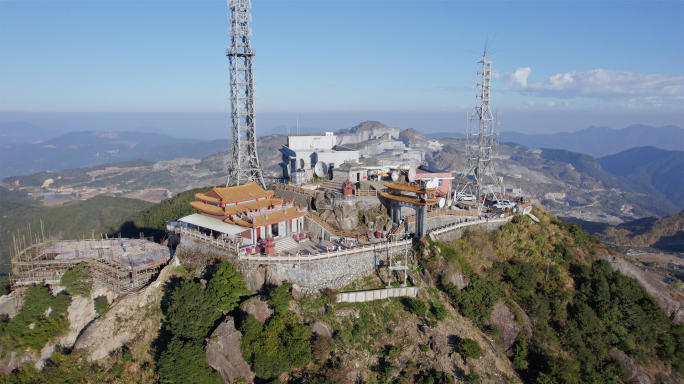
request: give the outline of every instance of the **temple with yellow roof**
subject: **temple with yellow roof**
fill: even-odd
[[[238,241],[242,244],[256,244],[259,239],[283,237],[303,231],[303,216],[308,212],[306,208],[293,202],[286,202],[282,198],[274,197],[274,191],[265,190],[256,181],[244,185],[229,187],[215,187],[208,192],[195,194],[196,200],[189,204],[200,213],[187,216],[179,220],[182,224],[211,235]]]

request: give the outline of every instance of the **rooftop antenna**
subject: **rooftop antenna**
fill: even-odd
[[[466,163],[458,181],[456,192],[469,193],[475,195],[478,214],[482,212],[485,198],[490,192],[496,197],[497,191],[501,191],[501,180],[496,175],[492,161],[495,144],[496,129],[498,125],[498,119],[491,113],[490,106],[491,76],[491,61],[486,60],[490,43],[487,35],[482,57],[478,63],[476,91],[476,97],[479,101],[470,116],[467,127],[466,150]]]
[[[262,170],[257,153],[254,99],[253,59],[255,54],[251,47],[250,40],[251,31],[249,25],[251,18],[249,11],[251,7],[250,0],[229,0],[230,11],[229,16],[230,21],[231,45],[226,52],[229,62],[231,112],[232,154],[226,186],[246,184],[255,181],[265,188]]]

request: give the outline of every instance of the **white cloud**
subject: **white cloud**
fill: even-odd
[[[527,86],[527,79],[531,72],[531,67],[527,67],[523,68],[517,68],[513,73],[507,72],[505,78],[507,82],[514,84],[520,84],[523,88]]]
[[[339,86],[339,83],[331,83],[333,84],[328,84],[325,86],[330,87],[335,87]]]
[[[571,72],[555,74],[543,81],[529,82],[528,78],[531,72],[530,66],[506,73],[506,81],[525,93],[540,96],[565,98],[578,97],[593,97],[605,99],[622,97],[631,99],[630,102],[635,102],[639,99],[654,104],[661,104],[663,98],[680,97],[684,94],[684,75],[646,74],[599,69],[581,72]]]

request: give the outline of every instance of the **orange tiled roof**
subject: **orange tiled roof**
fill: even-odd
[[[210,204],[207,204],[200,201],[191,202],[190,204],[192,207],[204,212],[216,215],[233,215],[237,213],[244,213],[249,210],[253,211],[272,206],[277,206],[282,205],[283,200],[280,198],[274,198],[270,198],[253,202],[239,204],[225,207],[221,207]]]
[[[278,223],[287,220],[298,218],[304,216],[307,212],[300,212],[293,208],[289,208],[285,211],[281,210],[263,215],[258,215],[252,218],[253,222],[248,221],[247,218],[242,219],[235,216],[231,216],[225,219],[224,222],[245,227],[255,227],[268,225]]]
[[[385,192],[380,192],[381,196],[393,200],[412,204],[421,206],[428,205],[433,205],[439,202],[439,198],[427,198],[425,202],[421,202],[421,199],[418,197],[399,195],[393,195],[389,193]]]
[[[431,193],[435,192],[438,188],[428,188],[397,183],[391,182],[383,182],[383,185],[391,189],[415,193]]]
[[[252,182],[244,185],[229,187],[215,187],[210,191],[206,193],[199,193],[195,194],[195,197],[200,200],[216,203],[238,203],[246,201],[269,197],[273,195],[275,191],[268,191],[264,189],[256,182]]]

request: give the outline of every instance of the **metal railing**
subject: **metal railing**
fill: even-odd
[[[394,252],[412,247],[412,240],[402,240],[402,241],[361,245],[337,251],[314,254],[306,255],[278,255],[274,256],[258,255],[240,255],[240,261],[254,262],[259,263],[279,263],[302,262],[309,262],[333,258],[349,256],[372,251],[383,252],[391,251]]]

